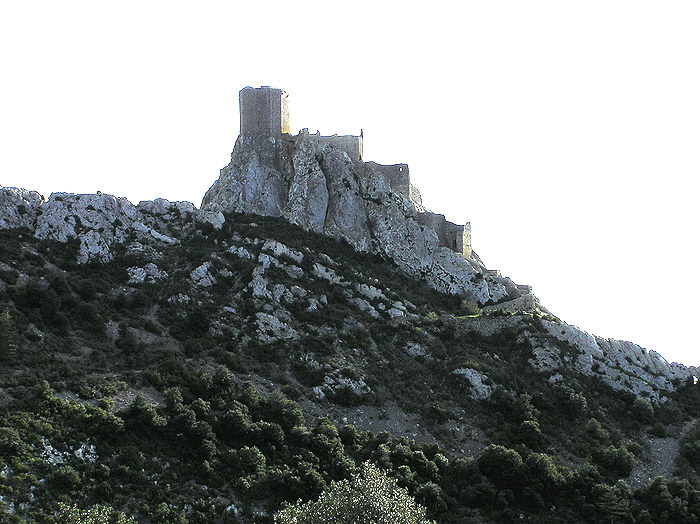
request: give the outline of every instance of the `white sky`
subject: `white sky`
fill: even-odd
[[[338,2],[28,1],[0,2],[0,184],[37,190],[47,197],[52,191],[105,192],[137,201],[160,197],[197,203],[228,161],[238,129],[238,90],[246,85],[283,87],[290,95],[292,129],[319,129],[323,134],[365,132],[365,159],[388,163],[406,162],[427,206],[457,222],[471,221],[475,248],[487,265],[532,286],[544,305],[568,322],[599,335],[631,340],[684,364],[700,365],[697,325],[698,269],[698,175],[700,171],[700,3],[693,1],[587,1]]]

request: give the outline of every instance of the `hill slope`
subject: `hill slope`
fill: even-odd
[[[389,471],[439,522],[500,521],[593,522],[624,514],[640,522],[695,522],[700,516],[700,496],[695,469],[700,463],[696,370],[670,364],[632,344],[593,338],[536,309],[512,315],[503,307],[491,310],[434,289],[429,280],[411,277],[386,255],[358,252],[346,242],[304,230],[280,218],[197,210],[191,204],[156,201],[133,205],[106,195],[54,195],[46,202],[34,194],[2,188],[0,251],[0,492],[5,521],[57,522],[57,503],[110,506],[145,522],[268,522],[283,502],[316,497],[332,480],[348,477],[366,459]]]

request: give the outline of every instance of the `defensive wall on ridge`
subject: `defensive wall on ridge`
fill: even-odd
[[[363,137],[362,132],[359,136],[351,135],[340,135],[324,136],[318,131],[314,134],[309,133],[308,128],[303,128],[297,136],[307,140],[315,145],[318,153],[324,148],[329,145],[343,151],[355,162],[361,162],[363,159]]]

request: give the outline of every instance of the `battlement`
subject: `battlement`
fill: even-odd
[[[280,89],[265,86],[258,88],[246,87],[239,92],[240,122],[240,135],[256,135],[277,136],[290,133],[288,96],[286,92]]]

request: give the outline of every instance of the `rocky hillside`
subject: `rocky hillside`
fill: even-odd
[[[475,259],[455,263],[470,275],[459,295],[436,283],[446,249],[433,248],[422,271],[407,271],[389,232],[377,232],[374,219],[366,250],[325,228],[290,224],[288,203],[270,216],[216,208],[208,196],[204,211],[188,203],[159,200],[135,205],[108,195],[52,194],[48,200],[31,191],[0,187],[0,511],[5,522],[62,522],[70,512],[90,509],[127,515],[143,522],[269,522],[284,502],[316,497],[331,481],[349,477],[367,459],[391,474],[440,522],[527,521],[566,522],[607,520],[623,514],[640,522],[695,522],[700,515],[696,468],[700,466],[700,428],[692,422],[698,417],[697,369],[683,368],[633,344],[592,337],[546,313],[525,293],[509,295],[503,278],[487,274]],[[413,228],[410,212],[392,220]],[[409,206],[389,191],[384,198]],[[357,196],[368,206],[358,181]]]
[[[632,522],[696,522],[700,516],[700,497],[696,467],[700,467],[699,370],[673,363],[635,344],[592,336],[559,320],[542,307],[530,289],[486,268],[471,248],[469,230],[425,209],[402,168],[355,160],[332,145],[320,147],[318,135],[240,136],[229,164],[205,196],[200,210],[189,202],[150,201],[137,204],[109,195],[52,194],[49,199],[26,189],[0,188],[0,511],[2,522],[72,522],[89,512],[145,522],[269,522],[285,502],[315,498],[334,481],[351,477],[368,460],[390,475],[440,522],[499,521],[591,522],[623,516]]]

